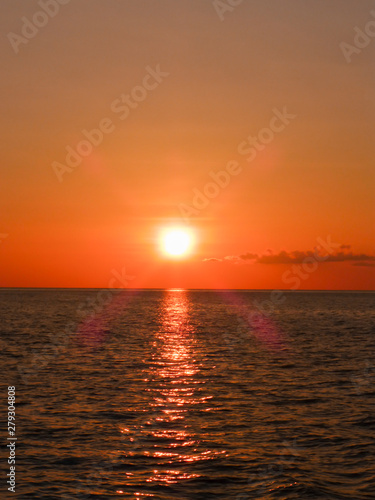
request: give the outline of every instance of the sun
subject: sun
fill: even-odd
[[[170,256],[177,257],[181,257],[186,256],[190,253],[193,242],[193,238],[191,232],[188,230],[180,228],[171,228],[166,230],[162,233],[161,242],[162,249],[164,253]]]

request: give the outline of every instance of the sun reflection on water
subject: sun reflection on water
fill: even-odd
[[[182,290],[166,292],[161,308],[159,326],[154,335],[151,358],[145,362],[146,366],[143,370],[147,405],[143,410],[144,418],[143,424],[139,425],[137,431],[143,440],[126,456],[141,455],[150,467],[148,475],[142,474],[143,484],[158,485],[174,484],[201,476],[196,464],[213,459],[225,451],[208,450],[202,435],[197,440],[197,431],[200,427],[200,415],[210,410],[209,405],[212,394],[208,393],[207,380],[200,374],[202,366],[199,356],[199,346],[194,329],[189,319],[189,301],[187,292]],[[123,427],[122,432],[132,439],[132,429]]]

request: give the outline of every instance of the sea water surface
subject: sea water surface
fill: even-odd
[[[155,291],[54,290],[2,290],[0,294],[1,330],[1,373],[4,401],[8,384],[16,386],[16,434],[17,438],[16,495],[7,492],[3,472],[0,498],[39,499],[226,499],[336,499],[361,500],[375,498],[375,311],[375,294],[344,292],[283,292],[277,295],[270,292],[161,290]]]

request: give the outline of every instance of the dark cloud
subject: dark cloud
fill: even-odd
[[[257,259],[258,257],[258,255],[253,253],[246,253],[241,255],[240,254],[240,259],[245,260],[250,260]]]
[[[314,252],[310,251],[306,252],[298,251],[294,251],[289,253],[285,251],[282,251],[276,254],[274,253],[265,254],[265,255],[258,256],[255,262],[262,264],[285,264],[298,263],[302,263],[306,258],[314,256]]]
[[[282,251],[275,253],[269,249],[269,253],[261,255],[249,252],[235,256],[227,256],[221,259],[215,258],[210,258],[204,259],[204,261],[217,262],[222,262],[243,263],[250,262],[258,264],[297,264],[314,260],[321,262],[351,262],[357,266],[366,266],[371,267],[375,266],[375,256],[362,253],[344,252],[343,249],[350,249],[352,245],[340,245],[341,250],[329,255],[322,253],[318,250],[312,251],[301,251],[297,250],[292,252]]]
[[[330,255],[326,261],[331,262],[357,261],[360,262],[371,261],[375,261],[375,256],[364,254],[355,254],[351,252],[350,253],[338,252],[337,254],[331,255]]]
[[[358,262],[375,261],[375,256],[364,254],[357,254],[350,252],[345,252],[341,251],[328,255],[312,251],[296,251],[290,252],[282,251],[276,254],[263,255],[258,257],[255,262],[262,264],[288,264],[303,263],[307,258],[307,262],[312,259],[319,260],[320,256],[326,262]]]

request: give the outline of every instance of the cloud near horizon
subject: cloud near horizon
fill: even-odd
[[[349,252],[351,245],[341,245],[340,250],[329,255],[322,253],[318,250],[301,251],[297,250],[289,252],[284,250],[277,253],[270,250],[265,254],[261,255],[249,252],[243,254],[237,255],[226,256],[222,258],[206,258],[202,260],[205,262],[225,262],[237,264],[243,264],[247,263],[258,264],[298,264],[303,263],[307,258],[308,262],[312,258],[321,262],[352,262],[354,266],[360,266],[375,267],[375,256],[366,254]]]

